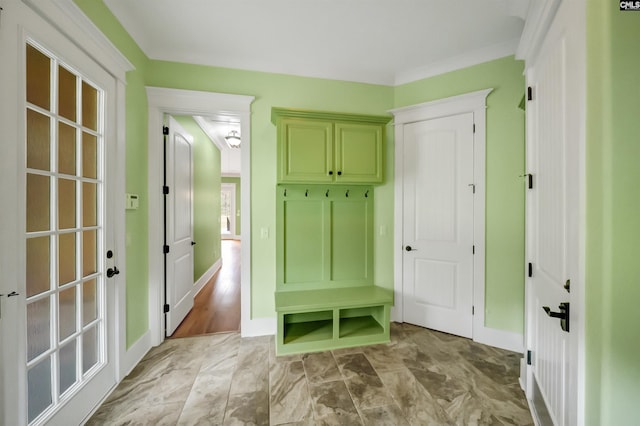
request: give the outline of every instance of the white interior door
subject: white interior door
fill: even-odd
[[[466,337],[472,337],[473,265],[473,175],[473,113],[468,113],[404,125],[404,176],[403,283],[404,321],[441,331]]]
[[[194,268],[193,249],[193,169],[192,136],[185,131],[174,118],[169,116],[168,120],[169,134],[167,140],[166,162],[167,182],[169,189],[167,196],[166,213],[166,243],[169,251],[166,255],[166,303],[169,310],[166,315],[166,335],[171,335],[193,307],[194,300],[193,287],[194,283],[193,272]]]
[[[1,307],[0,332],[2,363],[0,425],[59,425],[80,424],[116,383],[115,318],[114,288],[121,275],[107,280],[106,269],[114,266],[114,255],[107,259],[106,251],[114,247],[115,236],[124,234],[114,220],[114,184],[116,82],[111,76],[44,20],[21,2],[3,2],[0,48],[2,52],[0,87],[0,124],[4,137],[0,184],[3,203],[0,268],[4,280],[0,281]]]
[[[236,183],[221,183],[221,239],[231,239],[237,237],[236,226]]]
[[[546,311],[561,313],[560,304],[569,302],[571,318],[580,314],[576,310],[580,305],[571,301],[580,288],[578,243],[580,202],[579,189],[580,139],[582,135],[580,120],[584,88],[581,84],[584,64],[581,60],[579,34],[574,26],[575,10],[581,6],[563,2],[547,35],[535,62],[529,65],[527,81],[532,90],[532,100],[527,103],[527,171],[533,175],[533,188],[527,191],[527,256],[531,265],[530,277],[527,282],[527,343],[532,352],[528,396],[541,423],[560,425],[577,424],[576,350],[577,346],[571,320],[567,331],[562,329],[560,319],[550,316]],[[565,286],[569,280],[572,292]]]

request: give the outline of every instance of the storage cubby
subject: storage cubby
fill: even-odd
[[[323,311],[302,313],[284,314],[283,344],[311,342],[325,340],[333,338],[333,311]]]
[[[384,318],[384,306],[374,306],[370,307],[347,309],[341,309],[339,312],[339,338],[370,336],[384,333],[385,328],[383,324]]]

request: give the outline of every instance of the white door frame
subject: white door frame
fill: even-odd
[[[474,201],[474,236],[475,250],[473,280],[473,303],[476,308],[473,320],[473,339],[478,342],[515,351],[522,352],[523,348],[522,334],[493,329],[486,327],[484,311],[485,301],[485,193],[486,143],[486,99],[493,89],[489,88],[483,90],[391,110],[394,116],[395,134],[394,217],[396,218],[394,226],[394,284],[395,304],[391,312],[392,320],[402,322],[404,314],[403,298],[403,226],[404,208],[403,204],[404,172],[404,125],[411,123],[471,112],[474,117],[475,128],[474,139],[474,182],[476,191]]]
[[[221,185],[221,189],[226,188],[230,190],[232,195],[231,196],[231,213],[230,219],[231,225],[231,229],[233,232],[227,235],[221,235],[221,239],[237,239],[238,235],[236,229],[236,219],[237,215],[236,204],[236,183],[222,182]]]
[[[162,181],[163,165],[162,150],[157,148],[163,141],[162,129],[164,114],[177,115],[192,115],[207,116],[215,113],[240,118],[241,122],[242,145],[241,158],[242,175],[241,186],[241,202],[246,213],[242,217],[241,227],[247,230],[251,229],[250,189],[251,173],[250,155],[251,129],[251,104],[255,98],[251,96],[236,95],[154,87],[147,87],[148,109],[148,209],[149,219],[148,223],[149,261],[149,322],[150,344],[154,346],[159,345],[164,339],[164,315],[162,308],[164,297],[164,280],[163,269],[164,255],[162,251],[163,208]],[[250,331],[251,313],[251,235],[248,230],[241,246],[241,328],[243,335]]]

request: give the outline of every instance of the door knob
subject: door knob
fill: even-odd
[[[547,306],[542,307],[548,316],[554,318],[559,318],[561,327],[563,331],[570,332],[570,306],[569,302],[562,302],[559,306],[560,312],[554,312]]]
[[[191,240],[191,244],[192,246],[196,245],[196,242],[192,241]]]
[[[418,250],[413,248],[409,245],[408,244],[405,248],[405,250],[409,252],[412,251],[416,251]]]
[[[108,278],[112,278],[114,275],[118,275],[120,272],[117,267],[114,266],[113,268],[108,268],[107,272],[107,276]]]

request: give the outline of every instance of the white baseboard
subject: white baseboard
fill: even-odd
[[[221,239],[224,240],[241,240],[241,236],[239,235],[231,235],[225,234],[227,235],[221,235]]]
[[[241,327],[241,337],[251,337],[267,335],[273,335],[276,333],[277,325],[277,318],[257,318],[246,321]]]
[[[194,284],[194,298],[222,266],[222,259],[218,257],[218,259]]]
[[[124,356],[120,365],[120,380],[127,376],[152,347],[151,342],[151,331],[147,329],[147,332],[132,345],[124,354]]]
[[[485,327],[480,327],[473,330],[473,340],[480,343],[519,353],[523,353],[524,349],[524,338],[523,334],[501,330]]]

